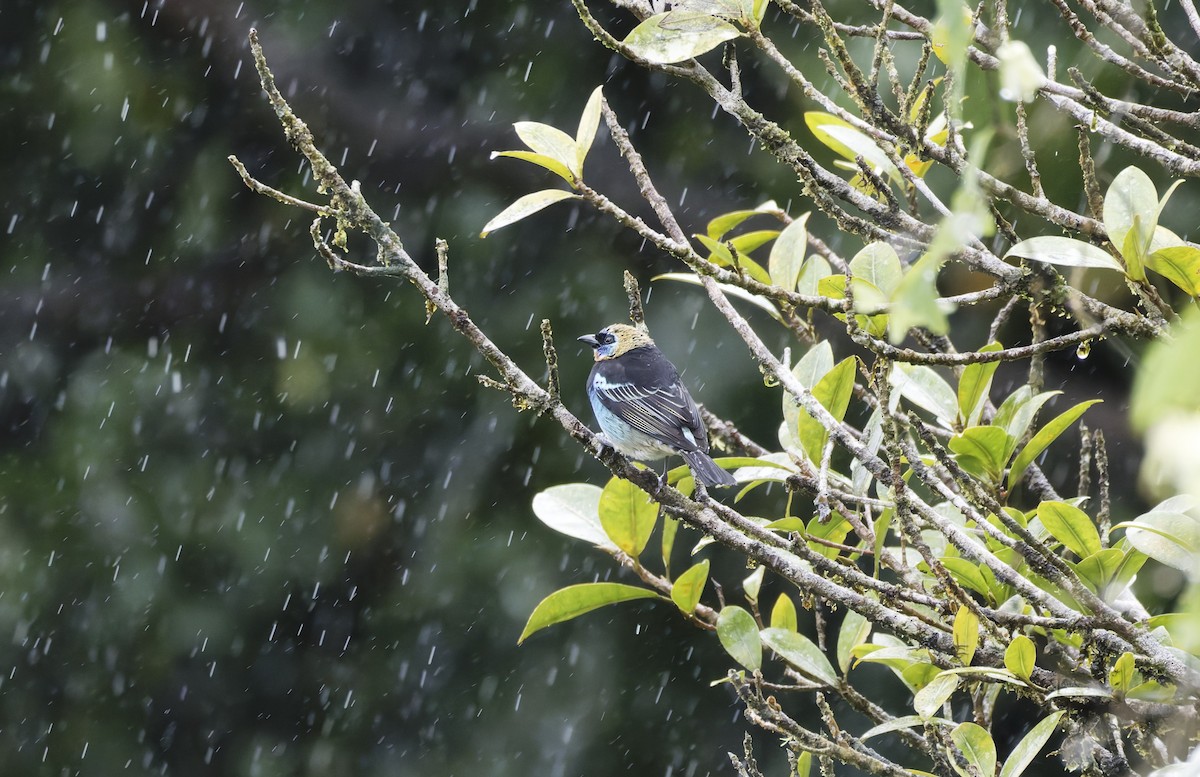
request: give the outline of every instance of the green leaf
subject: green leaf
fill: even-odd
[[[790,597],[786,594],[780,594],[770,613],[770,624],[772,628],[794,631],[798,631],[797,611]]]
[[[1133,685],[1135,666],[1134,655],[1130,652],[1125,652],[1115,661],[1109,673],[1109,681],[1112,688],[1118,696],[1124,695]]]
[[[822,522],[819,516],[815,516],[810,520],[806,529],[806,535],[810,538],[808,545],[813,551],[831,559],[836,559],[843,551],[838,548],[814,541],[813,539],[821,539],[842,545],[852,527],[841,513],[835,511],[828,520]]]
[[[1034,644],[1026,635],[1017,634],[1010,643],[1005,652],[1004,664],[1006,668],[1019,678],[1029,681],[1032,672],[1036,665],[1036,652]]]
[[[832,274],[832,269],[828,261],[819,255],[812,255],[805,260],[796,282],[795,291],[800,294],[815,296],[819,294],[819,286],[821,281]]]
[[[1091,244],[1070,238],[1058,236],[1041,236],[1022,241],[1015,245],[1005,254],[1005,258],[1016,256],[1062,266],[1085,267],[1113,270],[1124,273],[1125,269],[1117,260],[1104,250]]]
[[[804,266],[808,235],[806,226],[810,213],[806,213],[793,221],[782,230],[772,246],[768,258],[768,270],[772,283],[790,292],[796,290],[802,267]]]
[[[708,577],[710,562],[704,559],[691,567],[679,576],[672,585],[671,598],[683,613],[691,615],[699,602]]]
[[[540,166],[558,175],[573,186],[577,183],[569,168],[557,159],[530,151],[515,150],[511,151],[492,152],[491,156],[492,160],[499,157],[514,158]]]
[[[914,694],[913,706],[918,715],[928,718],[939,712],[943,705],[957,689],[961,680],[957,674],[938,673]]]
[[[1012,491],[1020,482],[1025,470],[1042,452],[1082,415],[1088,408],[1103,400],[1090,400],[1078,404],[1058,416],[1043,426],[1014,459],[1007,481],[1008,490]]]
[[[939,560],[955,580],[961,585],[991,599],[991,593],[989,585],[981,570],[980,565],[960,557],[945,557]]]
[[[647,494],[631,482],[614,476],[604,488],[600,498],[598,508],[600,521],[607,535],[619,549],[636,560],[646,545],[656,523],[659,510],[658,504],[650,500]]]
[[[928,254],[920,259],[906,272],[893,294],[889,314],[888,328],[890,341],[894,344],[899,344],[913,327],[922,327],[937,335],[947,334],[949,330],[948,312],[953,311],[953,305],[939,298],[936,284],[937,276],[946,258]]]
[[[1037,508],[1037,514],[1042,524],[1053,537],[1081,558],[1085,558],[1101,551],[1102,547],[1098,531],[1092,519],[1080,509],[1062,501],[1042,501]]]
[[[795,772],[793,777],[811,777],[812,773],[812,765],[813,754],[808,751],[803,751],[796,759]]]
[[[857,374],[855,357],[847,357],[820,379],[812,389],[812,394],[838,422],[844,419],[853,391]],[[806,412],[799,414],[797,435],[800,442],[812,462],[818,466],[822,460],[823,449],[829,435],[828,429]]]
[[[873,625],[868,619],[857,612],[852,610],[848,610],[840,627],[837,645],[836,656],[839,667],[843,674],[847,673],[851,667],[853,659],[853,650],[866,641],[872,631]]]
[[[960,605],[953,623],[953,638],[956,656],[963,666],[969,666],[979,644],[979,628],[980,622],[978,616],[964,605]]]
[[[580,155],[575,140],[564,132],[552,126],[536,122],[516,122],[513,126],[521,140],[534,152],[556,160],[568,168],[577,181],[581,171],[579,164]]]
[[[1007,432],[997,426],[973,426],[954,436],[948,442],[949,449],[957,454],[959,463],[972,474],[985,477],[993,483],[998,483],[1002,479],[1011,439]]]
[[[553,486],[535,495],[532,506],[535,516],[551,529],[571,537],[583,540],[608,552],[615,552],[618,548],[608,537],[600,523],[599,506],[602,489],[595,485],[576,483]]]
[[[1136,549],[1147,556],[1191,575],[1200,574],[1200,522],[1185,513],[1155,509],[1138,517],[1134,521],[1118,523],[1113,529],[1124,528],[1126,540]]]
[[[585,159],[594,141],[601,117],[602,87],[597,86],[592,92],[581,115],[575,140],[576,162],[574,169],[581,180]]]
[[[903,268],[895,251],[888,243],[874,242],[861,249],[849,263],[849,268],[853,277],[867,281],[880,291],[885,298],[890,298],[899,285],[903,276]]]
[[[739,253],[749,254],[762,245],[769,241],[774,240],[781,234],[779,230],[756,230],[742,234],[728,240],[728,243],[734,247]]]
[[[853,163],[860,155],[869,167],[878,174],[898,183],[903,180],[895,166],[879,146],[867,135],[840,118],[828,113],[813,111],[805,113],[804,118],[810,130],[819,141],[844,158]]]
[[[1042,392],[1034,396],[1029,385],[1022,385],[1001,404],[991,424],[1003,428],[1010,434],[1012,447],[1006,458],[1010,458],[1017,445],[1024,437],[1041,407],[1050,399],[1062,393],[1058,391]]]
[[[787,662],[805,674],[831,686],[838,684],[838,677],[829,661],[817,645],[805,636],[791,630],[776,628],[768,628],[761,632],[761,641]]]
[[[657,598],[657,594],[651,590],[617,583],[587,583],[565,587],[549,595],[536,606],[518,640],[519,644],[536,632],[551,625],[569,620],[608,604],[639,599]]]
[[[1192,297],[1200,296],[1200,246],[1186,245],[1160,249],[1150,254],[1146,260],[1146,267],[1162,275]]]
[[[981,362],[968,365],[963,369],[958,386],[959,419],[964,426],[973,426],[978,423],[987,400],[993,377],[1000,362]],[[997,342],[991,342],[978,351],[982,353],[989,353],[1003,350],[1003,346]]]
[[[1103,221],[1112,244],[1120,250],[1127,263],[1138,262],[1149,253],[1150,240],[1157,226],[1160,204],[1156,188],[1147,174],[1135,166],[1130,166],[1118,173],[1105,194],[1103,206]],[[1142,280],[1131,272],[1131,276],[1136,280]],[[1132,265],[1129,270],[1136,271]]]
[[[999,777],[1019,777],[1034,760],[1053,734],[1059,721],[1066,711],[1055,711],[1040,721],[1031,729],[1013,749],[1001,768]]]
[[[651,64],[673,64],[698,56],[715,48],[724,42],[740,36],[740,32],[732,24],[711,15],[687,10],[673,10],[649,17],[628,34],[622,43],[630,48],[633,54]]]
[[[757,607],[758,598],[761,587],[766,571],[766,567],[762,566],[757,566],[752,573],[743,579],[743,591],[746,599]]]
[[[901,363],[895,363],[890,376],[891,383],[900,396],[908,400],[917,406],[934,414],[938,421],[946,428],[953,428],[953,422],[957,415],[957,394],[941,376],[930,367],[922,365],[914,366]]]
[[[733,211],[720,215],[709,221],[706,230],[707,235],[714,240],[719,241],[729,232],[751,217],[772,213],[778,210],[778,204],[773,200],[769,200],[752,209],[747,209]]]
[[[556,202],[579,196],[565,190],[549,189],[525,195],[521,197],[488,222],[481,231],[480,236],[485,237],[491,232],[519,221]]]
[[[858,737],[862,742],[882,734],[914,727],[921,727],[930,722],[946,723],[945,718],[929,718],[918,715],[910,715],[906,716],[899,716],[885,722],[872,727]]]
[[[965,722],[960,724],[952,730],[951,735],[952,740],[969,764],[978,770],[979,774],[988,777],[995,774],[997,759],[995,744],[986,729],[974,723]]]
[[[717,629],[718,638],[726,651],[732,658],[749,671],[756,671],[761,668],[762,658],[762,646],[757,625],[752,615],[742,608],[731,605],[723,608],[718,616]]]

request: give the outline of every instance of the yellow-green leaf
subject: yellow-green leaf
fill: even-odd
[[[605,605],[638,599],[657,598],[657,594],[650,590],[617,583],[586,583],[563,588],[546,597],[536,606],[518,640],[518,645],[535,632],[554,624],[569,620]]]
[[[797,631],[798,627],[797,611],[792,601],[788,595],[783,592],[777,599],[770,613],[770,626],[774,628]]]
[[[1034,644],[1026,635],[1017,634],[1010,643],[1005,652],[1004,664],[1006,668],[1019,678],[1028,681],[1036,663],[1036,652]]]
[[[855,357],[847,357],[819,380],[812,390],[813,395],[838,422],[845,418],[857,374]],[[798,416],[798,438],[813,463],[820,464],[825,443],[828,438],[828,430],[805,411]]]
[[[1016,485],[1020,483],[1026,469],[1037,457],[1090,407],[1103,400],[1090,400],[1078,404],[1058,416],[1044,425],[1014,459],[1007,481],[1008,490],[1012,491]]]
[[[549,189],[528,194],[521,197],[488,222],[481,231],[480,236],[485,237],[491,232],[519,221],[537,212],[554,203],[567,199],[575,198],[579,196],[565,190]]]
[[[757,624],[750,613],[739,607],[731,605],[723,608],[718,616],[717,633],[720,642],[728,654],[747,670],[756,671],[761,668],[762,658],[762,646]]]
[[[999,777],[1019,777],[1034,760],[1054,732],[1058,722],[1066,711],[1055,711],[1040,721],[1031,729],[1013,749],[1001,768]]]
[[[592,92],[580,118],[575,140],[576,158],[576,165],[574,169],[581,179],[585,159],[592,145],[598,128],[601,115],[602,93],[602,87],[597,86]]]
[[[807,675],[831,686],[837,684],[838,677],[829,661],[817,645],[805,636],[791,630],[775,628],[768,628],[761,632],[761,641],[788,663]]]
[[[1102,548],[1098,531],[1092,519],[1080,509],[1065,502],[1057,501],[1042,501],[1037,508],[1037,514],[1042,524],[1053,537],[1081,558],[1085,558],[1099,552]]]
[[[981,362],[968,365],[964,368],[958,384],[959,418],[964,426],[972,426],[978,423],[987,400],[994,373],[999,365],[998,361]],[[989,353],[1003,350],[1003,346],[997,342],[991,342],[978,351],[982,353]]]
[[[742,34],[733,25],[712,15],[686,10],[674,10],[649,17],[632,30],[623,41],[636,56],[652,64],[671,64],[681,62],[700,55]]]
[[[977,615],[963,604],[959,608],[953,623],[953,638],[956,656],[965,667],[970,665],[979,643],[979,619]]]
[[[513,124],[518,136],[533,152],[555,159],[568,168],[577,180],[580,174],[578,149],[574,139],[561,130],[546,124],[526,121]]]
[[[607,535],[619,549],[636,559],[645,547],[656,523],[659,507],[657,503],[651,501],[645,492],[629,481],[614,476],[603,489],[598,506],[600,521]]]
[[[853,610],[848,610],[839,629],[837,648],[837,660],[840,670],[844,673],[848,672],[852,665],[854,649],[865,642],[872,630],[873,624],[865,617]]]
[[[805,261],[808,234],[806,226],[810,213],[805,213],[782,230],[772,245],[768,258],[768,270],[772,283],[788,291],[795,291],[800,274]]]
[[[1131,652],[1125,652],[1115,661],[1109,674],[1109,682],[1115,693],[1122,695],[1131,688],[1134,680],[1135,664],[1134,657]]]
[[[951,733],[952,740],[969,764],[976,768],[979,774],[989,776],[995,774],[997,759],[997,754],[995,744],[987,730],[977,724],[969,722],[960,723]]]
[[[672,585],[671,594],[672,601],[686,614],[691,614],[699,602],[708,577],[710,562],[704,559],[691,567],[679,576]]]
[[[1200,296],[1200,246],[1192,245],[1185,245],[1160,249],[1150,254],[1146,260],[1146,267],[1162,275],[1192,297]]]

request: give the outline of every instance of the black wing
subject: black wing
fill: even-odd
[[[620,359],[600,362],[596,366],[593,388],[598,399],[607,409],[635,428],[679,450],[708,452],[708,442],[697,405],[679,379],[676,369],[656,348],[639,348],[624,355]]]

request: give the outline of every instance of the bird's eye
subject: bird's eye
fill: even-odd
[[[614,343],[616,339],[611,333],[607,332],[600,332],[597,339],[603,344],[609,344]]]

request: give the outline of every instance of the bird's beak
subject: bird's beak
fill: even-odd
[[[594,335],[589,334],[577,338],[578,341],[585,343],[594,349],[599,347],[600,343]]]

